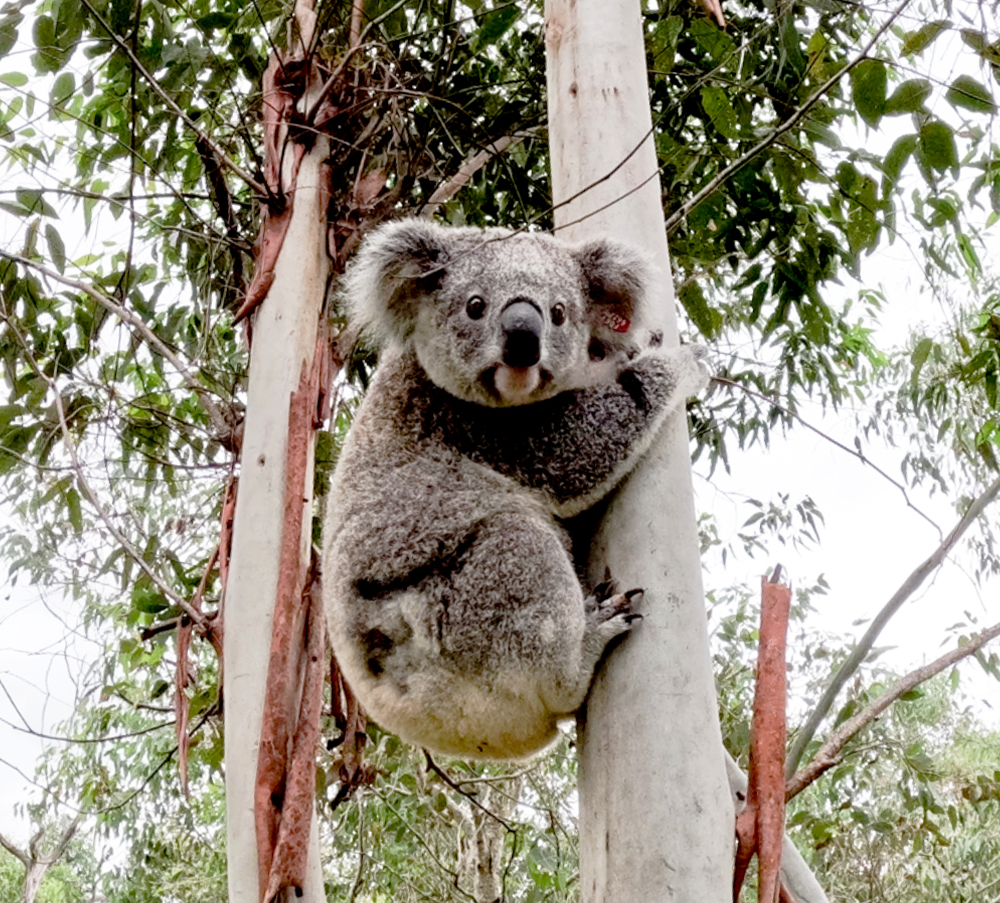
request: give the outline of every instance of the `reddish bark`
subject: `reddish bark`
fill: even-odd
[[[188,780],[188,768],[189,737],[188,730],[190,703],[185,689],[190,681],[189,652],[192,627],[190,618],[182,617],[177,630],[177,659],[175,671],[175,693],[174,702],[179,772],[182,791],[185,797],[189,797]]]
[[[322,659],[322,616],[313,613],[312,592],[307,593],[306,574],[301,555],[305,486],[317,401],[322,355],[317,355],[310,373],[303,369],[298,390],[291,396],[286,457],[283,522],[278,581],[256,780],[255,811],[258,852],[259,885],[264,902],[285,887],[302,887],[304,882],[315,780],[314,756],[318,738],[319,708],[313,699],[316,683],[322,688]]]
[[[784,765],[786,739],[786,642],[791,593],[788,587],[764,578],[762,582],[761,622],[746,805],[736,819],[737,850],[734,874],[734,900],[738,900],[745,874],[755,852],[759,859],[758,898],[761,903],[775,903],[779,898],[781,857],[784,829],[785,790]],[[786,889],[782,899],[791,899]],[[780,574],[780,568],[775,570],[775,581]]]
[[[272,55],[263,77],[264,159],[264,176],[270,199],[262,215],[260,231],[254,245],[255,264],[252,278],[245,297],[236,312],[234,321],[238,322],[249,315],[266,297],[274,280],[274,270],[292,215],[292,199],[300,165],[307,148],[302,141],[285,141],[289,130],[285,127],[296,120],[296,103],[302,95],[305,74],[304,61],[287,59]],[[281,186],[281,174],[284,152],[293,154],[291,185]]]

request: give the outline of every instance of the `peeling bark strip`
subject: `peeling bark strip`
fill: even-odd
[[[292,218],[292,200],[300,166],[307,148],[301,140],[286,142],[287,132],[284,125],[295,121],[297,102],[302,95],[306,69],[303,60],[272,55],[263,77],[264,151],[264,175],[268,193],[268,204],[263,212],[260,231],[254,244],[255,260],[254,273],[244,299],[235,314],[234,322],[238,322],[250,314],[266,297],[274,281],[274,269]],[[292,180],[289,186],[281,186],[282,155],[285,151],[293,154]]]
[[[306,609],[304,679],[296,730],[290,746],[289,761],[278,825],[278,830],[264,901],[271,901],[286,887],[302,888],[305,881],[313,809],[316,790],[316,772],[315,753],[320,739],[320,719],[323,695],[326,637],[319,576],[314,568],[303,602]]]
[[[758,897],[761,903],[775,903],[779,897],[779,876],[784,830],[785,791],[784,766],[786,739],[786,643],[791,593],[790,588],[762,577],[761,622],[749,765],[749,781],[746,806],[736,819],[737,847],[733,895],[737,902],[748,865],[756,851],[759,862]],[[780,579],[779,565],[774,574],[774,580]]]
[[[290,399],[281,550],[255,790],[255,816],[258,852],[258,876],[261,898],[266,903],[283,887],[302,887],[304,883],[315,779],[314,755],[318,734],[319,708],[308,697],[317,682],[322,690],[322,652],[314,654],[316,642],[322,643],[321,617],[310,617],[311,592],[306,596],[306,576],[301,554],[304,511],[303,497],[318,396],[321,357],[316,359],[309,374],[303,366],[299,386]],[[300,764],[305,757],[307,776],[294,771],[296,762]],[[309,743],[308,748],[297,747],[297,743]],[[297,798],[304,791],[308,801]]]
[[[189,653],[192,625],[190,618],[182,617],[177,628],[177,660],[175,672],[175,697],[174,701],[176,733],[178,752],[178,762],[181,788],[185,798],[189,798],[188,779],[188,763],[189,741],[188,728],[190,708],[190,702],[186,693],[186,688],[190,680],[190,672]]]

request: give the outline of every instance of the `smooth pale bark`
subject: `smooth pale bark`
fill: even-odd
[[[329,150],[324,138],[303,158],[294,191],[292,219],[276,264],[274,283],[256,316],[250,366],[247,409],[230,570],[225,602],[224,683],[229,903],[259,903],[257,856],[254,814],[254,787],[280,555],[289,404],[303,372],[310,373],[327,281],[326,210],[321,180],[326,177],[322,162]],[[317,825],[314,817],[308,878],[302,899],[307,903],[324,903]],[[301,550],[303,562],[308,562],[311,525],[311,461],[302,495],[305,509]],[[288,164],[294,155],[290,150],[285,156]]]
[[[580,727],[580,794],[581,900],[585,903],[732,900],[734,811],[726,774],[707,633],[685,418],[682,412],[672,419],[641,465],[615,495],[593,539],[589,562],[591,581],[602,580],[606,567],[622,588],[644,587],[643,620],[610,656],[595,679]],[[608,234],[644,248],[663,274],[653,304],[668,347],[678,340],[656,157],[652,135],[639,0],[546,0],[546,31],[552,178],[558,235],[573,240]]]

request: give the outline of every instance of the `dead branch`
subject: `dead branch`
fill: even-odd
[[[474,175],[492,159],[502,153],[507,149],[522,142],[529,134],[523,133],[500,137],[468,158],[456,173],[436,188],[420,214],[426,217],[432,217],[438,209],[470,182]]]

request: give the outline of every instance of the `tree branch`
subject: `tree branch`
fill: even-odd
[[[472,177],[492,159],[502,153],[508,148],[522,142],[528,135],[523,133],[500,137],[468,158],[455,174],[437,187],[421,212],[424,217],[432,217],[442,205],[449,200],[471,181]]]
[[[833,676],[826,690],[807,720],[799,731],[788,755],[786,766],[786,778],[791,779],[806,747],[814,735],[820,723],[829,711],[840,691],[867,656],[884,627],[901,606],[942,563],[945,558],[958,541],[1000,492],[1000,477],[972,503],[953,529],[933,553],[910,574],[873,620],[870,626],[848,657]]]
[[[229,157],[181,108],[142,64],[131,47],[117,35],[111,27],[88,0],[80,0],[83,5],[107,33],[113,42],[129,59],[134,67],[143,77],[152,89],[166,104],[171,111],[182,120],[198,139],[210,147],[221,163],[242,180],[262,198],[267,198],[267,191],[261,184]]]
[[[233,427],[226,415],[216,403],[208,390],[197,381],[177,354],[153,332],[143,320],[110,297],[86,284],[66,277],[26,257],[0,249],[0,256],[32,269],[46,277],[85,294],[121,321],[136,335],[171,364],[187,387],[197,395],[220,440],[232,433]]]
[[[7,324],[24,350],[26,360],[39,379],[43,381],[52,393],[65,445],[70,458],[70,462],[81,490],[115,540],[162,593],[190,616],[193,622],[201,627],[206,617],[175,591],[156,572],[116,526],[87,480],[66,418],[62,396],[55,382],[41,370],[29,351],[29,347],[20,331],[9,318],[5,316]]]
[[[738,389],[748,395],[766,403],[799,423],[804,427],[841,450],[856,458],[872,469],[902,493],[908,507],[930,524],[937,532],[940,538],[942,534],[939,525],[911,501],[905,486],[893,478],[859,451],[843,444],[804,419],[800,415],[781,404],[776,400],[755,391],[740,383],[726,378],[713,376],[712,382]]]
[[[29,868],[31,860],[27,853],[23,851],[15,845],[4,835],[0,832],[0,845],[21,862],[25,868]]]
[[[974,636],[964,645],[945,654],[929,664],[915,670],[903,677],[884,694],[856,715],[837,728],[823,744],[809,763],[795,774],[786,784],[786,799],[790,800],[827,770],[841,761],[841,753],[846,744],[862,729],[884,712],[889,706],[910,690],[977,651],[987,643],[1000,635],[1000,622]]]
[[[889,16],[860,53],[829,78],[786,120],[769,135],[727,166],[665,220],[667,235],[675,230],[691,211],[730,178],[799,123],[806,115],[843,77],[864,60],[877,42],[903,12],[912,0],[903,0]]]

